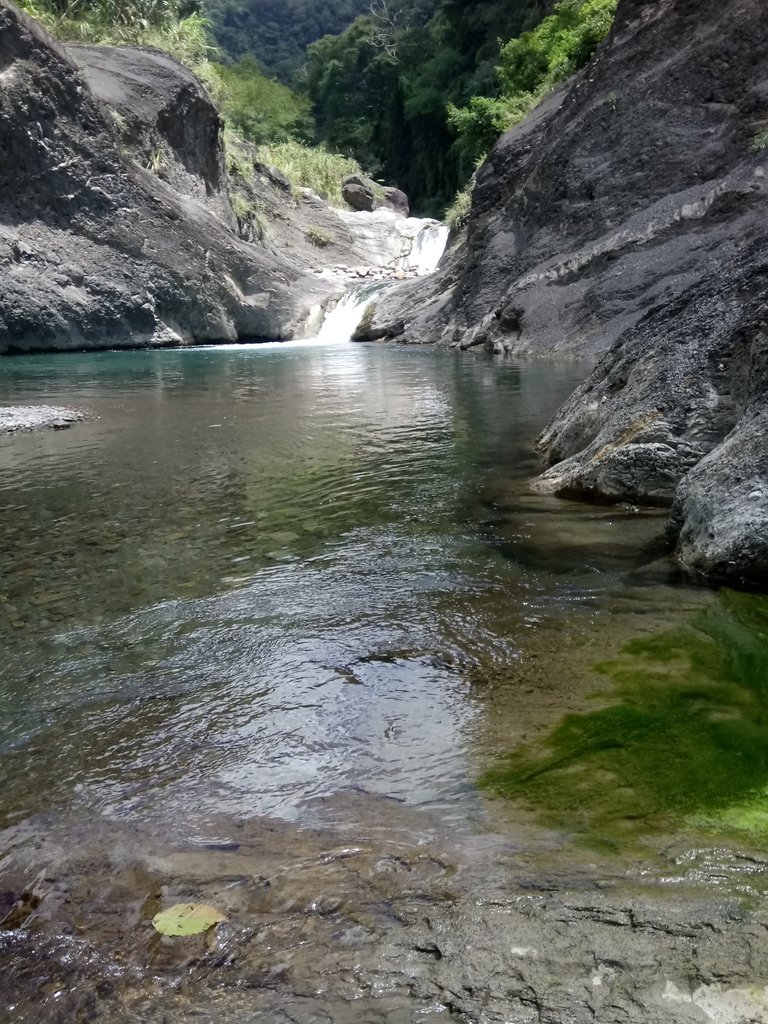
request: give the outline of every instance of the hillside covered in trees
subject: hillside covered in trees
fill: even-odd
[[[150,44],[168,50],[197,73],[224,117],[229,133],[256,145],[289,147],[268,157],[299,183],[328,193],[325,172],[322,183],[315,182],[312,167],[329,153],[355,161],[374,177],[408,192],[414,211],[439,216],[452,204],[452,223],[460,223],[468,207],[469,185],[478,163],[503,132],[526,115],[547,91],[586,63],[610,28],[617,0],[483,0],[337,0],[321,8],[299,0],[139,0],[119,5],[106,0],[22,0],[23,6],[61,38],[93,43]]]
[[[469,0],[365,0],[343,0],[317,10],[298,0],[279,5],[270,0],[207,0],[204,10],[227,63],[236,62],[237,74],[223,75],[240,97],[268,96],[281,139],[287,126],[301,138],[354,158],[376,177],[405,189],[419,211],[440,215],[470,179],[479,160],[505,129],[525,115],[551,86],[585,64],[610,26],[617,0],[486,0],[480,4]],[[254,141],[266,141],[270,119],[251,105],[233,115],[240,130],[259,124]],[[260,69],[305,98],[303,111],[300,102],[254,82]],[[311,107],[315,120],[314,136],[307,116]]]
[[[255,56],[265,71],[285,83],[293,83],[300,74],[305,61],[307,46],[325,35],[343,32],[357,16],[368,11],[370,0],[327,0],[323,3],[317,3],[312,0],[204,0],[203,7],[217,43],[230,58],[236,60],[247,54]]]

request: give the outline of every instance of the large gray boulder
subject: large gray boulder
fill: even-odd
[[[239,239],[226,193],[219,117],[197,79],[182,65],[159,51],[74,48],[71,55],[34,21],[5,0],[0,2],[0,352],[190,343],[289,337],[299,330],[311,306],[328,294],[329,288],[268,248]],[[154,142],[156,153],[142,167],[142,147],[130,144],[138,137]]]
[[[354,210],[362,212],[372,212],[375,206],[375,191],[374,184],[368,179],[360,175],[354,174],[344,178],[342,182],[342,196],[345,202]]]
[[[407,218],[410,212],[410,206],[408,196],[401,190],[395,187],[384,187],[382,196],[378,206],[382,208],[387,208],[392,210],[400,216]]]

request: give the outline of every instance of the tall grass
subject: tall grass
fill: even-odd
[[[218,54],[208,32],[208,21],[197,12],[184,17],[180,16],[181,5],[175,0],[33,0],[18,0],[19,6],[42,24],[54,35],[63,40],[108,45],[150,45],[166,51],[191,68],[199,77],[217,103],[224,101],[225,87],[211,60]]]
[[[310,147],[295,140],[271,145],[264,145],[257,148],[257,158],[261,163],[277,167],[289,180],[295,192],[304,187],[309,188],[318,193],[327,195],[329,202],[333,205],[341,207],[345,205],[341,192],[341,180],[348,175],[363,173],[359,165],[354,159],[330,152],[322,147]]]

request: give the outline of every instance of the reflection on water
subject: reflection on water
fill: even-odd
[[[597,510],[530,495],[524,482],[535,470],[530,447],[539,428],[580,377],[580,367],[498,365],[429,352],[309,342],[301,345],[30,358],[3,363],[3,399],[75,403],[92,417],[69,432],[17,436],[0,441],[3,600],[0,611],[9,660],[2,687],[4,818],[14,822],[37,810],[71,807],[137,822],[159,820],[179,835],[215,812],[266,814],[303,822],[337,820],[326,800],[341,792],[368,792],[438,812],[444,821],[465,829],[485,813],[473,782],[484,760],[511,746],[519,729],[537,728],[571,706],[559,663],[589,645],[595,622],[628,600],[627,622],[647,621],[646,589],[627,587],[623,574],[658,553],[659,517],[625,510]],[[541,655],[556,678],[521,703],[517,670]],[[682,609],[703,597],[672,598]],[[489,707],[489,680],[499,684]]]

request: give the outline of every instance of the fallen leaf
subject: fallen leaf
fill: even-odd
[[[160,933],[167,936],[187,936],[202,933],[220,922],[226,921],[226,917],[214,907],[206,904],[178,904],[156,914],[152,922],[155,929]]]

